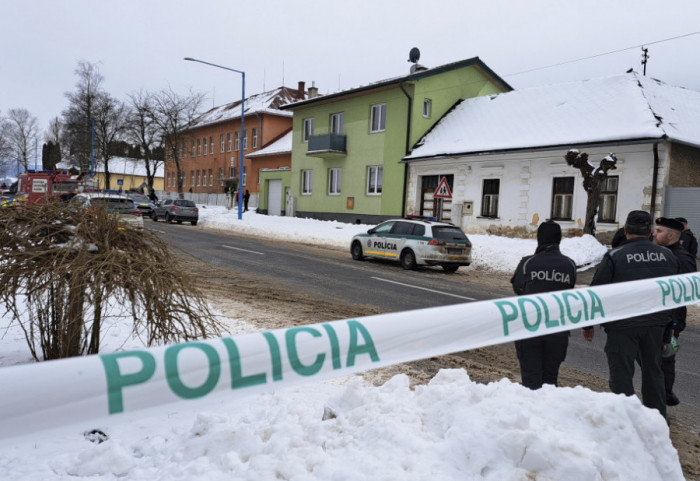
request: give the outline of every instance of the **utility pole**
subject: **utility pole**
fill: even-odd
[[[647,62],[649,58],[648,52],[648,48],[646,48],[642,47],[642,59],[643,71],[643,75],[646,76],[646,70]]]

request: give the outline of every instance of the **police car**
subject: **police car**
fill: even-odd
[[[387,259],[399,262],[404,269],[416,269],[417,265],[442,266],[446,272],[454,272],[461,266],[468,266],[471,262],[471,242],[461,229],[453,224],[429,220],[424,218],[404,218],[388,220],[370,229],[365,233],[355,235],[352,240],[350,249],[353,260],[361,260],[366,257]]]

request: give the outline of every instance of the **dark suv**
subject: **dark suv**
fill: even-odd
[[[182,199],[165,199],[154,207],[151,213],[151,219],[156,222],[160,217],[169,223],[176,221],[179,225],[184,221],[189,221],[193,226],[198,224],[198,209],[193,201]]]

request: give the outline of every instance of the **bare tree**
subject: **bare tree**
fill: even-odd
[[[64,130],[63,143],[68,150],[68,158],[83,172],[90,171],[92,148],[92,124],[96,119],[96,110],[99,99],[104,92],[102,88],[103,78],[96,64],[84,61],[80,61],[74,72],[78,78],[74,91],[65,93],[70,105],[62,114],[64,118]]]
[[[97,97],[94,109],[95,131],[95,140],[104,171],[105,179],[105,188],[110,189],[110,180],[109,161],[111,157],[111,147],[122,135],[126,126],[126,108],[123,103],[115,99],[105,92],[101,92]]]
[[[180,148],[188,138],[187,130],[191,122],[198,117],[204,97],[203,93],[196,93],[190,90],[188,95],[182,96],[168,89],[153,95],[151,107],[151,116],[157,127],[165,148],[166,165],[170,160],[175,164],[177,175],[177,191],[180,197],[183,197],[183,181],[184,177],[180,161]]]
[[[602,185],[608,177],[608,171],[616,168],[617,157],[612,152],[602,159],[598,167],[594,167],[588,160],[588,154],[584,152],[582,153],[575,149],[570,149],[565,156],[567,164],[576,168],[581,172],[583,179],[583,185],[584,189],[587,193],[587,200],[585,220],[583,232],[585,234],[595,235],[596,225],[596,218],[600,201],[600,194]]]
[[[153,94],[144,91],[140,91],[129,95],[129,109],[126,126],[126,138],[132,143],[139,146],[142,154],[145,165],[149,190],[153,189],[155,175],[159,166],[163,163],[163,159],[155,155],[154,152],[160,145],[161,139],[157,125],[153,116]]]
[[[0,111],[0,172],[6,173],[11,163],[10,159],[9,142],[9,129],[10,125],[6,118],[2,114]]]
[[[42,150],[42,164],[45,169],[53,169],[62,159],[61,140],[62,130],[63,128],[61,120],[57,117],[56,117],[50,121],[49,126],[44,136],[44,144]]]
[[[31,153],[36,147],[36,143],[38,139],[38,120],[25,109],[10,109],[8,113],[8,144],[10,161],[14,163],[25,170],[30,169],[30,157]]]

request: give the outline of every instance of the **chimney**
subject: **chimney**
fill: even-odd
[[[299,81],[298,84],[297,100],[304,100],[306,96],[305,87],[305,82],[303,81]]]
[[[318,89],[319,88],[315,87],[315,81],[312,81],[312,85],[308,90],[308,97],[311,98],[317,97],[319,95],[318,93]]]

